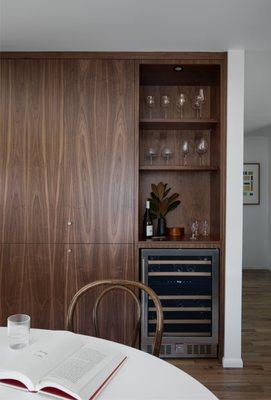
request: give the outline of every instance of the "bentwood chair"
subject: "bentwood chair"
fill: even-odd
[[[153,355],[159,356],[163,332],[163,312],[160,300],[153,290],[147,286],[139,282],[126,280],[111,280],[102,280],[93,282],[82,287],[74,296],[69,306],[66,321],[66,330],[74,331],[74,321],[73,323],[75,309],[79,299],[87,292],[95,288],[102,286],[107,286],[98,297],[95,302],[93,309],[93,322],[96,336],[100,337],[98,314],[99,305],[102,299],[105,295],[113,290],[122,290],[130,294],[136,303],[137,313],[137,320],[132,343],[132,347],[135,346],[139,331],[141,320],[141,305],[139,299],[131,288],[138,289],[146,292],[153,302],[155,306],[157,318],[153,349]]]

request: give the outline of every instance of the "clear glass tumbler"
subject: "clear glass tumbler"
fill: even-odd
[[[8,317],[7,321],[8,335],[9,347],[12,349],[21,349],[29,345],[30,327],[30,316],[29,316],[25,314],[16,314]]]

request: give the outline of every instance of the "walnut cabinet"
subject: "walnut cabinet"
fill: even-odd
[[[0,323],[4,325],[8,315],[19,312],[30,313],[33,327],[63,329],[68,303],[75,292],[85,284],[96,279],[115,278],[140,279],[139,256],[142,248],[218,248],[220,252],[220,348],[223,346],[224,249],[225,187],[226,53],[8,53],[2,52],[0,70],[1,81],[0,102],[1,123],[0,128]],[[147,242],[142,239],[142,219],[145,201],[150,191],[150,184],[166,180],[180,195],[182,206],[168,218],[169,224],[184,225],[187,235],[182,241]],[[101,325],[103,336],[130,344],[133,324],[133,305],[127,295],[113,293],[103,303]],[[199,166],[195,154],[191,158],[189,166],[184,166],[180,153],[180,143],[185,137],[194,140],[203,134],[209,143],[209,152],[203,158],[203,164]],[[76,315],[77,330],[84,333],[93,333],[91,322],[91,306],[93,299],[87,297],[81,302]],[[192,218],[210,220],[210,237],[192,243],[189,239],[189,225]],[[152,145],[161,152],[164,147],[170,147],[174,153],[167,166],[159,156],[151,166],[146,153]],[[201,119],[196,119],[191,102],[199,88],[204,88],[206,96]],[[175,106],[175,97],[183,90],[189,99],[182,120]],[[160,97],[167,94],[172,100],[166,116],[161,108]],[[145,100],[148,95],[156,96],[157,104],[151,115]],[[176,72],[175,66],[182,66],[182,72]]]

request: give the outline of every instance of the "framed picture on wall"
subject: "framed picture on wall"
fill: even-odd
[[[260,204],[260,164],[258,163],[244,163],[243,178],[243,204],[246,205],[256,205]]]

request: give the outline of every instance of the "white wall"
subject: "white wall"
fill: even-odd
[[[244,51],[240,50],[230,50],[228,53],[228,84],[227,107],[227,176],[226,205],[226,249],[225,272],[225,336],[223,366],[239,368],[243,366],[241,355],[242,291],[242,185],[243,163],[244,120]]]
[[[271,245],[270,247],[271,239],[271,125],[268,129],[269,145],[269,168],[268,166],[269,175],[268,179],[269,183],[269,195],[268,199],[269,209],[269,215],[268,220],[269,224],[268,235],[269,235],[268,240],[268,261],[269,269],[271,269]]]
[[[269,222],[269,216],[270,198],[269,196],[270,186],[269,182],[270,178],[269,166],[270,160],[270,138],[266,136],[257,136],[245,137],[244,146],[244,162],[260,162],[260,205],[244,205],[243,210],[243,268],[266,268],[270,267],[269,245],[270,241]]]
[[[271,66],[271,51],[256,51],[250,50],[245,52],[245,135],[248,134],[264,136],[269,127],[269,131],[268,135],[270,135],[271,119],[271,80],[270,76]]]

